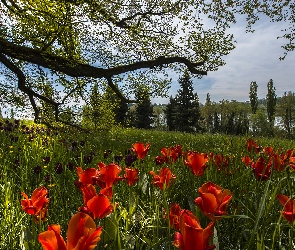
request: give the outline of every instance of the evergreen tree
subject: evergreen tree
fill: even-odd
[[[210,97],[209,93],[207,93],[205,105],[202,108],[202,114],[204,118],[205,122],[205,130],[209,132],[212,132],[213,130],[213,115],[214,117],[213,106]]]
[[[115,116],[115,122],[120,124],[124,126],[128,125],[127,124],[127,118],[128,108],[128,104],[125,102],[121,100],[118,100],[118,104],[115,108],[114,110]]]
[[[165,110],[166,120],[168,128],[169,131],[173,131],[176,130],[175,112],[176,110],[176,101],[171,95],[168,103]]]
[[[250,90],[249,94],[251,106],[252,112],[252,114],[255,114],[257,110],[258,106],[258,101],[257,90],[258,86],[256,82],[257,81],[252,81],[250,84]]]
[[[201,117],[200,112],[198,95],[193,93],[193,84],[191,79],[187,71],[186,71],[183,76],[179,78],[178,82],[179,82],[181,88],[179,89],[177,94],[175,98],[176,103],[175,108],[175,126],[178,131],[192,132],[196,131],[200,129],[199,122]]]
[[[275,91],[276,90],[273,84],[273,80],[271,78],[267,85],[268,91],[267,96],[266,94],[266,99],[267,115],[270,128],[270,135],[273,136],[274,134],[274,121],[275,117],[276,105],[277,97]]]
[[[151,102],[150,97],[147,91],[145,90],[139,90],[136,94],[136,98],[139,102],[136,109],[135,126],[135,127],[145,129],[150,129],[153,121],[153,108]]]

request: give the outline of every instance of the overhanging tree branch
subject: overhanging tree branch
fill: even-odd
[[[61,72],[73,77],[82,77],[105,78],[111,77],[117,75],[142,69],[147,68],[152,68],[175,63],[180,63],[186,65],[189,71],[194,74],[205,75],[208,73],[197,68],[204,65],[204,61],[195,63],[183,57],[158,57],[157,59],[137,62],[105,69],[78,62],[73,62],[73,60],[51,54],[35,49],[15,44],[4,39],[0,37],[0,53],[2,53],[13,58],[21,60],[38,65]]]

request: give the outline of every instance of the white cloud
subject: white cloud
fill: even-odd
[[[278,58],[284,55],[284,51],[281,47],[287,41],[283,39],[277,39],[277,37],[283,34],[281,31],[284,27],[285,23],[271,23],[267,18],[260,20],[254,27],[255,33],[245,33],[245,23],[235,25],[230,29],[237,41],[236,47],[228,56],[224,57],[226,64],[217,71],[210,72],[200,80],[194,79],[194,88],[200,98],[200,102],[204,103],[208,92],[212,100],[217,102],[223,99],[232,100],[245,101],[249,101],[249,90],[251,81],[256,81],[258,85],[258,98],[265,98],[267,91],[267,84],[272,78],[276,89],[276,93],[278,97],[282,96],[285,91],[291,91],[295,92],[295,52],[289,52],[285,60],[281,61]],[[173,77],[174,82],[170,91],[170,95],[174,95],[179,87],[177,83],[178,76]],[[167,103],[168,99],[160,101]]]

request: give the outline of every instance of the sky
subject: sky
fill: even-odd
[[[285,59],[280,62],[279,57],[283,56],[284,51],[281,47],[288,40],[282,39],[277,39],[277,37],[283,34],[281,31],[286,25],[285,23],[270,23],[268,18],[259,22],[254,25],[255,33],[246,33],[245,22],[239,22],[231,27],[230,32],[233,32],[236,42],[236,48],[228,55],[223,57],[227,65],[220,67],[218,71],[210,72],[201,79],[193,79],[194,91],[198,93],[199,99],[201,103],[205,103],[207,93],[210,94],[211,101],[218,102],[224,99],[226,100],[249,101],[250,83],[255,80],[258,86],[257,93],[259,99],[265,98],[267,93],[267,84],[272,78],[277,96],[280,97],[286,92],[290,91],[295,92],[295,51],[289,52]],[[172,84],[168,95],[175,96],[179,87],[177,80],[180,76],[172,73],[169,77],[172,77]],[[152,99],[152,103],[168,103],[169,99],[158,98]]]

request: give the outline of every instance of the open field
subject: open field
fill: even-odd
[[[61,128],[57,130],[49,129],[34,125],[27,126],[17,122],[1,121],[0,132],[0,249],[42,249],[37,235],[47,230],[48,225],[59,224],[61,228],[61,234],[65,240],[69,221],[79,208],[93,217],[96,227],[102,226],[100,238],[96,249],[176,249],[175,245],[186,250],[191,249],[208,249],[214,244],[216,249],[294,249],[295,220],[295,203],[287,199],[294,198],[295,193],[294,142],[264,138],[232,137],[224,135],[190,134],[129,129],[116,129],[94,133],[84,133],[71,129]],[[46,204],[40,212],[29,212],[28,203],[33,191],[41,186],[48,191]],[[191,212],[198,218],[200,229],[193,231],[205,242],[190,249],[189,234],[184,225],[188,223],[182,214],[185,209],[190,221],[196,221]],[[90,189],[85,180],[91,167],[96,169],[93,185],[97,193],[89,198],[86,194]],[[113,176],[106,179],[102,179],[110,174],[102,172],[113,163],[119,171]],[[141,154],[133,145],[138,142],[151,147]],[[137,169],[137,180],[127,176],[126,168]],[[91,202],[99,196],[106,197],[104,202]],[[184,210],[176,212],[172,204],[177,204]],[[102,209],[108,201],[108,207],[101,213],[97,212],[98,207]],[[79,176],[76,167],[81,167]],[[41,204],[30,204],[34,208]],[[28,200],[20,192],[27,194]],[[203,187],[207,183],[211,188]],[[201,228],[208,228],[205,232]]]

